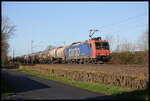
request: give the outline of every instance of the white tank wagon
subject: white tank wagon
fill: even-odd
[[[24,55],[24,62],[28,64],[29,62],[29,55],[27,54],[28,55]]]
[[[59,59],[65,60],[65,47],[59,47],[58,49],[57,47],[56,53],[56,57]]]
[[[54,48],[49,51],[49,55],[51,59],[51,61],[55,60],[56,58],[56,48]]]
[[[27,56],[29,56],[29,61],[30,63],[34,63],[35,61],[35,54],[33,53],[31,53]]]
[[[43,53],[40,51],[38,55],[39,63],[42,63],[43,59]]]
[[[46,55],[49,60],[51,59],[51,55],[50,54],[51,50],[48,50],[48,53]]]
[[[47,59],[48,50],[44,50],[46,51],[41,51],[39,54],[39,62],[42,63],[48,63],[48,57]]]
[[[40,58],[39,57],[40,52],[36,52],[35,54],[34,52],[35,61],[34,59],[35,63],[39,63]]]

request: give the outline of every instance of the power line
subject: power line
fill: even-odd
[[[105,25],[99,28],[102,28],[100,29],[107,27],[116,25],[130,20],[133,19],[137,18],[141,16],[144,16],[144,13],[131,17],[128,17],[128,18],[120,21],[116,23],[111,23],[113,24],[107,25],[105,27]]]
[[[139,24],[141,25],[129,26],[131,27],[127,29],[129,30],[133,30],[135,28],[131,28],[133,27],[140,28],[138,27],[142,27],[146,24]],[[116,30],[112,31],[112,29],[110,32],[113,33],[117,33],[122,31],[122,30]],[[125,32],[128,30],[123,30],[124,33]],[[109,32],[109,31],[106,31],[108,32]],[[103,32],[103,34],[104,34],[104,33]]]
[[[144,16],[144,13],[142,13],[140,14],[135,16],[129,17],[126,19],[120,21],[116,23],[113,23],[109,25],[100,27],[101,29],[104,28],[111,26],[112,26],[123,23],[123,22],[127,22],[128,21],[139,17]],[[118,31],[114,31],[116,32],[120,32],[122,30],[116,30]],[[102,32],[101,32],[101,33],[105,34]],[[135,25],[135,27],[136,27],[136,26]],[[138,27],[139,27],[139,26],[138,25]]]

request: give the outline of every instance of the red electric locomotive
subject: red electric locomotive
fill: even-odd
[[[96,37],[98,38],[92,38],[91,41],[90,39],[88,43],[92,45],[92,52],[93,50],[92,54],[92,58],[96,58],[97,60],[101,60],[107,62],[110,58],[110,53],[109,44],[107,40],[101,40],[101,37]]]

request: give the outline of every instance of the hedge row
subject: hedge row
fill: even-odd
[[[142,77],[138,77],[131,75],[115,73],[99,72],[90,72],[73,70],[59,69],[54,68],[50,67],[51,68],[46,68],[38,66],[20,66],[20,68],[24,68],[23,69],[36,71],[44,74],[54,74],[60,76],[65,77],[71,80],[76,80],[80,81],[93,82],[109,85],[119,86],[123,87],[136,88],[146,88],[148,83],[148,78],[144,76]]]
[[[148,54],[149,56],[148,51],[144,51],[142,52],[123,52],[115,53],[111,53],[111,59],[109,63],[114,64],[143,64],[147,66],[148,66]]]

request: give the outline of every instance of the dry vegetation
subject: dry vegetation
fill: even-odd
[[[111,59],[109,63],[112,64],[142,64],[146,66],[147,68],[148,66],[148,51],[144,51],[140,52],[127,52],[113,53],[111,55]]]
[[[68,78],[72,80],[76,80],[90,82],[95,82],[109,85],[113,85],[117,86],[133,88],[146,88],[148,83],[148,69],[141,65],[110,65],[106,64],[102,65],[65,65],[60,64],[62,65],[54,64],[56,65],[44,65],[26,66],[20,66],[20,68],[24,68],[24,69],[37,71],[46,74],[54,74]]]

